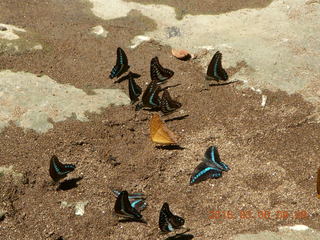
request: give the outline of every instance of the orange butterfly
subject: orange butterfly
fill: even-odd
[[[151,140],[155,143],[165,145],[169,145],[173,144],[173,145],[177,144],[176,141],[177,136],[170,130],[168,129],[164,123],[160,118],[159,114],[153,114],[150,121],[150,130]]]
[[[317,196],[320,200],[320,168],[318,169],[317,182],[317,192],[318,196]]]

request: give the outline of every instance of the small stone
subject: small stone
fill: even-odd
[[[0,31],[7,31],[8,29],[4,26],[0,26]]]
[[[102,37],[107,37],[108,32],[100,25],[96,26],[91,29],[91,33]]]
[[[264,107],[266,106],[267,98],[267,96],[266,95],[262,95],[262,99],[261,106]]]
[[[79,216],[83,216],[85,212],[85,207],[88,203],[88,201],[79,201],[81,202],[77,202],[75,205],[75,215]]]
[[[5,216],[7,212],[5,210],[1,209],[0,210],[0,221],[4,220]]]
[[[187,60],[191,58],[191,55],[187,52],[189,51],[184,50],[172,49],[171,54],[172,52],[172,55],[178,59],[183,60]]]

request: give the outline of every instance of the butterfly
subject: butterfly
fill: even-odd
[[[159,84],[163,83],[174,75],[174,73],[172,70],[164,68],[160,65],[158,57],[153,57],[150,64],[150,71],[151,79]]]
[[[142,219],[142,216],[136,208],[132,207],[129,200],[129,196],[127,191],[123,191],[121,192],[120,192],[116,200],[114,209],[117,215],[127,218],[135,220],[139,220]]]
[[[163,92],[163,94],[161,100],[161,110],[165,115],[171,113],[182,106],[182,104],[172,99],[168,91],[168,90],[165,89]]]
[[[214,80],[218,81],[223,80],[225,81],[228,80],[228,76],[227,72],[223,69],[221,61],[222,59],[222,55],[218,50],[214,55],[208,66],[206,77],[207,80]]]
[[[320,168],[318,169],[317,180],[317,191],[318,197],[320,200]]]
[[[144,92],[142,96],[142,102],[136,105],[136,111],[137,111],[144,107],[148,107],[152,109],[159,108],[160,108],[161,100],[159,96],[159,92],[162,90],[156,81],[151,81]]]
[[[132,104],[138,101],[139,96],[141,95],[142,91],[141,87],[135,82],[134,77],[132,72],[129,72],[128,76],[129,80],[128,81],[128,86],[130,99]]]
[[[176,139],[177,138],[173,132],[167,128],[160,118],[159,114],[153,114],[150,121],[150,132],[151,140],[155,143],[165,145],[173,145],[177,144]]]
[[[56,182],[63,178],[67,176],[67,174],[73,171],[77,167],[73,164],[64,164],[59,161],[57,157],[57,156],[54,155],[51,157],[49,169],[49,173],[52,179]]]
[[[109,76],[110,80],[111,79],[115,77],[119,77],[120,76],[127,71],[130,67],[128,64],[128,60],[126,55],[124,51],[124,50],[119,47],[117,49],[117,57],[116,64],[113,68]]]
[[[166,202],[165,202],[162,207],[160,211],[159,220],[159,227],[162,232],[171,232],[175,230],[173,229],[179,228],[184,225],[185,221],[182,217],[172,214],[172,213],[169,208],[169,204]]]
[[[145,195],[142,193],[131,193],[133,194],[128,194],[128,198],[131,205],[134,208],[139,212],[143,211],[146,208],[147,204],[145,201]],[[112,190],[112,191],[117,198],[120,195],[121,191],[116,190]]]
[[[222,176],[222,171],[227,171],[231,169],[224,163],[220,160],[220,157],[216,147],[214,146],[210,146],[205,152],[203,161],[196,167],[190,179],[190,185],[196,184],[209,178],[218,178]]]

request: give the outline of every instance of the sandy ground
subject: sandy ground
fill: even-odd
[[[164,201],[169,202],[173,212],[184,217],[194,239],[229,239],[240,233],[255,233],[266,230],[277,231],[279,226],[301,224],[319,230],[319,201],[316,197],[315,177],[319,163],[320,128],[315,117],[316,106],[306,100],[299,94],[288,94],[282,91],[261,90],[268,98],[266,106],[261,108],[261,94],[246,88],[240,82],[222,86],[211,86],[208,91],[203,91],[203,69],[198,60],[180,61],[170,56],[171,48],[154,41],[143,43],[134,49],[127,48],[135,36],[156,29],[155,22],[135,11],[131,12],[127,17],[111,20],[102,20],[91,13],[91,3],[80,1],[22,1],[3,0],[0,4],[0,22],[17,26],[27,30],[33,34],[25,36],[29,41],[40,42],[44,49],[40,51],[31,51],[21,54],[4,52],[0,57],[0,70],[9,69],[14,72],[24,71],[38,75],[45,75],[61,84],[69,84],[88,93],[93,89],[120,88],[127,93],[127,83],[115,84],[107,77],[115,62],[115,51],[118,46],[125,48],[132,70],[142,75],[137,81],[143,89],[149,81],[149,65],[151,57],[158,56],[162,64],[174,70],[175,74],[168,84],[182,84],[170,90],[171,95],[183,104],[181,110],[166,117],[168,127],[180,136],[179,143],[184,150],[169,150],[159,149],[150,141],[148,123],[151,113],[147,111],[135,112],[132,105],[102,109],[100,114],[88,113],[86,123],[73,118],[56,123],[52,120],[53,128],[42,134],[16,126],[13,122],[0,133],[0,166],[13,166],[14,172],[0,176],[0,208],[6,212],[5,217],[0,223],[0,237],[7,239],[158,239],[164,239],[168,236],[159,235],[158,223],[159,211]],[[109,187],[144,192],[147,196],[148,208],[142,213],[148,224],[120,222],[113,212],[115,199]],[[212,179],[193,186],[189,186],[190,175],[201,159],[206,148],[211,145],[217,145],[222,159],[232,169],[217,180]],[[57,191],[50,183],[48,172],[49,160],[54,153],[61,161],[76,164],[76,169],[67,179],[83,177],[75,188]],[[76,216],[73,208],[61,208],[61,201],[73,202],[88,201],[84,216]],[[90,29],[98,24],[109,30],[107,38],[90,35]],[[241,70],[241,63],[236,67],[227,70],[232,78]],[[270,212],[270,218],[266,220],[265,212]],[[254,0],[248,7],[257,7]],[[283,217],[286,210],[289,217]],[[175,118],[185,116],[180,121]]]

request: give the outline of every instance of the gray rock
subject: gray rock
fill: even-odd
[[[167,27],[166,29],[168,36],[168,38],[176,37],[180,37],[181,35],[181,33],[180,28],[176,27],[177,26],[173,26],[171,27]]]

